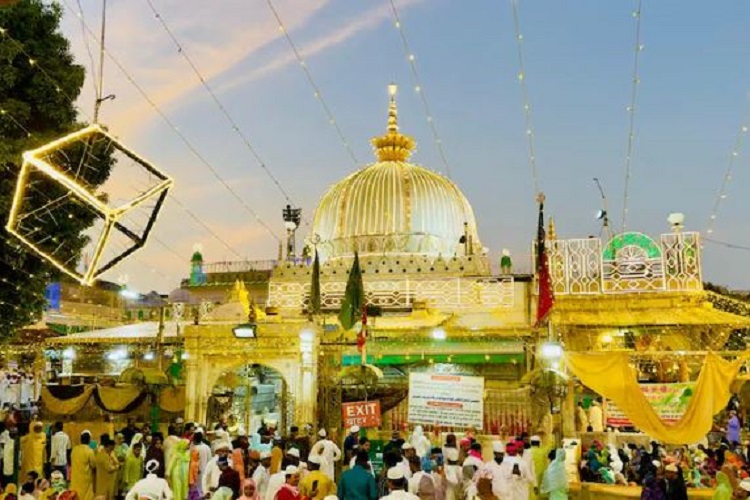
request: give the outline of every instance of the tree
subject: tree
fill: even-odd
[[[22,153],[80,128],[74,103],[84,82],[85,72],[82,66],[75,64],[68,40],[60,33],[61,7],[56,4],[46,4],[39,0],[25,0],[0,8],[0,89],[0,123],[0,214],[3,224],[7,220],[21,163]],[[0,337],[7,337],[16,329],[38,320],[45,307],[44,291],[48,283],[59,279],[59,271],[25,248],[4,230],[0,236]],[[82,233],[94,223],[95,215],[83,207],[70,203],[70,216],[41,228],[63,243],[62,258],[77,261],[89,239]],[[65,158],[56,160],[78,164],[82,159],[94,167],[81,174],[80,180],[91,186],[101,186],[109,176],[114,160],[105,144],[93,143],[91,145],[77,144],[67,150]],[[28,194],[33,198],[35,192],[43,194],[42,200],[54,199],[66,193],[60,186],[48,179],[41,179]]]

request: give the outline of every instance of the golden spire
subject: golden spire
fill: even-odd
[[[386,135],[373,138],[371,142],[375,150],[378,161],[407,161],[415,148],[416,144],[413,138],[400,133],[397,121],[397,106],[395,97],[397,92],[397,86],[391,83],[388,87],[390,98],[389,104],[388,123]]]
[[[550,217],[548,223],[547,239],[550,240],[556,240],[557,238],[556,232],[556,228],[554,220],[552,217]]]

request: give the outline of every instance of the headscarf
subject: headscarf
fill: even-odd
[[[231,489],[225,486],[221,486],[215,491],[211,497],[211,500],[233,500],[233,493]]]
[[[132,439],[131,440],[131,444],[130,442],[131,447],[137,443],[142,442],[144,437],[142,433],[139,432],[139,433],[134,434]]]
[[[66,490],[67,486],[67,483],[65,479],[63,474],[59,471],[53,471],[50,478],[51,487],[59,494]]]
[[[555,458],[550,464],[544,474],[540,491],[544,494],[549,494],[555,491],[568,491],[568,480],[565,468],[565,453],[564,449],[560,448],[556,450]]]
[[[711,500],[731,500],[733,491],[729,476],[723,472],[718,472],[716,476],[716,483],[717,485],[714,493]]]
[[[252,480],[254,479],[246,478],[242,484],[242,488],[241,492],[242,494],[238,500],[260,500],[260,495],[256,483]],[[249,497],[245,495],[244,490],[246,486],[255,486],[254,496]]]

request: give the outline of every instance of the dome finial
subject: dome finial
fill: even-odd
[[[399,132],[397,121],[397,112],[396,95],[398,90],[398,86],[394,83],[388,84],[388,90],[390,98],[388,120],[388,124],[387,131],[394,134]]]
[[[371,141],[377,157],[379,161],[405,161],[408,159],[415,148],[415,141],[409,136],[404,135],[399,132],[397,111],[396,96],[398,88],[396,84],[392,83],[388,85],[389,101],[388,123],[386,135],[374,138]]]

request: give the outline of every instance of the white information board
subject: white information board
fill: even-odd
[[[409,423],[416,424],[439,425],[445,427],[465,427],[472,426],[481,430],[483,426],[483,415],[484,377],[478,377],[433,373],[411,373],[409,378],[408,419]]]

